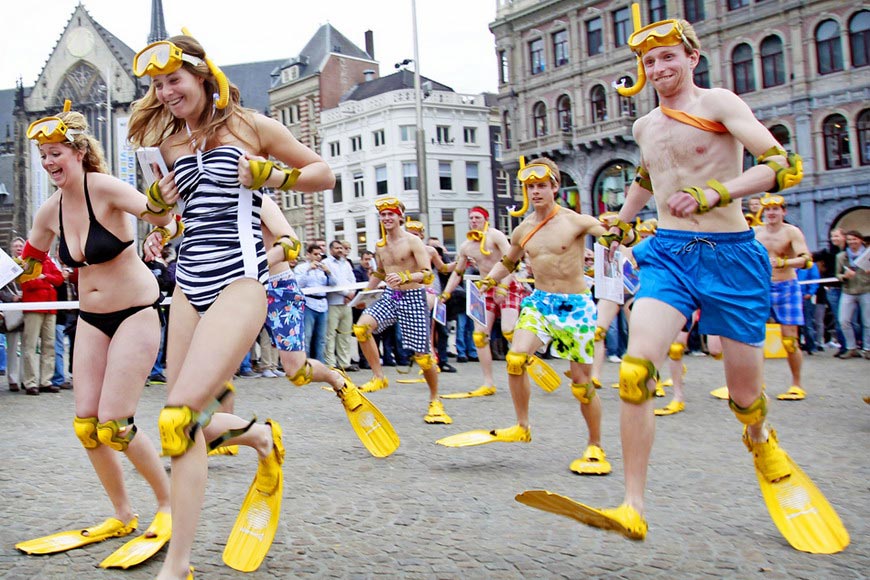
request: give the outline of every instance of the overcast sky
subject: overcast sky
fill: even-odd
[[[297,55],[319,26],[328,22],[361,48],[365,49],[364,32],[369,29],[374,32],[374,48],[382,77],[395,72],[394,63],[413,56],[411,0],[256,0],[252,1],[206,0],[162,0],[167,30],[170,35],[178,34],[183,25],[203,44],[209,56],[219,65],[286,58]],[[493,37],[487,25],[495,19],[496,0],[416,0],[421,74],[463,93],[496,92],[497,74]],[[79,0],[16,0],[3,3],[0,9],[0,89],[14,88],[17,77],[22,76],[25,86],[33,85]],[[145,46],[150,28],[151,0],[84,0],[83,4],[94,19],[135,51]]]

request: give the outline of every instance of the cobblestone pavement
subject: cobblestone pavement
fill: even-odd
[[[611,506],[621,502],[623,465],[618,436],[618,396],[608,385],[616,379],[618,365],[605,363],[603,444],[615,469],[608,477],[579,477],[570,472],[567,465],[583,451],[586,433],[576,402],[566,384],[550,395],[532,386],[532,444],[500,444],[453,450],[433,444],[437,438],[469,429],[509,426],[515,421],[502,363],[496,363],[501,381],[495,397],[445,402],[455,424],[436,427],[423,423],[427,394],[424,384],[397,384],[395,369],[387,368],[390,387],[369,396],[393,422],[403,441],[399,450],[387,459],[373,459],[356,439],[335,396],[315,386],[297,389],[283,379],[240,379],[237,412],[275,418],[283,424],[287,449],[283,512],[275,542],[261,569],[249,575],[233,571],[220,562],[224,543],[255,470],[255,452],[245,448],[237,457],[211,457],[206,503],[193,554],[198,579],[327,577],[464,578],[866,578],[870,569],[870,502],[868,498],[870,408],[861,398],[870,394],[870,361],[835,359],[826,353],[806,358],[804,381],[810,397],[804,402],[771,402],[771,417],[784,446],[826,494],[851,533],[852,543],[842,554],[821,557],[790,549],[766,513],[748,454],[740,441],[741,428],[725,404],[707,393],[723,384],[722,364],[709,358],[686,357],[688,401],[685,413],[660,418],[648,484],[647,512],[650,528],[646,542],[632,542],[520,504],[513,497],[525,489],[544,488],[594,505]],[[129,571],[105,571],[95,566],[123,542],[117,539],[52,556],[30,557],[15,551],[14,542],[65,529],[96,524],[113,512],[71,428],[72,394],[67,392],[30,397],[4,390],[0,394],[0,418],[7,431],[0,456],[0,579],[126,578],[133,580],[155,578],[163,555]],[[156,440],[156,420],[165,396],[163,387],[146,388],[136,419],[143,435]],[[154,500],[146,484],[125,460],[129,492],[145,526],[153,516]],[[454,374],[441,374],[443,392],[466,390],[480,385],[477,364],[466,363]],[[785,360],[772,360],[766,366],[766,384],[774,395],[787,387],[788,373]],[[551,361],[559,372],[568,367],[563,361]],[[361,383],[369,377],[365,371],[352,376]]]

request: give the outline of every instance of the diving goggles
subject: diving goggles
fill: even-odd
[[[399,215],[404,215],[405,207],[403,203],[396,197],[386,197],[375,200],[375,206],[379,214],[381,211],[390,211]]]
[[[531,164],[520,168],[517,174],[518,180],[522,183],[532,180],[556,180],[551,170],[548,166],[541,164]]]
[[[685,44],[689,49],[693,49],[683,33],[683,28],[678,20],[670,19],[650,24],[632,33],[628,39],[628,46],[634,52],[640,55],[646,54],[649,50],[660,47],[667,47]]]
[[[184,61],[195,66],[205,64],[204,60],[194,56],[185,54],[181,49],[172,42],[164,40],[150,44],[135,55],[133,61],[133,72],[135,76],[140,77],[147,75],[152,76],[172,73],[179,69]]]
[[[65,123],[57,116],[51,116],[39,119],[30,124],[27,130],[26,135],[27,139],[36,140],[40,145],[52,143],[61,143],[65,141],[74,142],[73,135],[81,134],[83,131],[69,129]]]
[[[770,207],[785,207],[785,201],[783,197],[779,195],[772,195],[768,194],[763,196],[760,200],[761,205],[765,208]]]

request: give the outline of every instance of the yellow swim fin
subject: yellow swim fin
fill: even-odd
[[[571,518],[588,525],[609,531],[617,532],[632,540],[643,540],[647,532],[647,523],[639,513],[631,507],[625,504],[613,509],[596,509],[563,496],[544,490],[527,490],[515,496],[516,501],[537,509]]]
[[[559,388],[561,381],[560,377],[553,368],[539,357],[533,355],[529,357],[529,362],[527,369],[530,378],[541,388],[547,392],[552,392]]]
[[[481,397],[494,395],[496,392],[496,386],[484,385],[472,391],[453,393],[444,395],[440,395],[440,398],[445,399],[459,399]]]
[[[223,455],[230,456],[234,456],[238,455],[239,451],[239,445],[223,445],[209,451],[207,455],[210,456],[218,456]]]
[[[606,454],[599,446],[593,445],[589,445],[584,452],[583,456],[575,460],[570,464],[569,469],[573,472],[579,475],[606,475],[610,473],[612,469],[610,464],[606,459]]]
[[[281,429],[277,422],[270,419],[265,422],[271,426],[273,439],[273,449],[267,457],[259,461],[257,473],[242,504],[240,511],[226,544],[223,554],[223,562],[230,567],[243,572],[251,572],[259,567],[271,547],[277,528],[280,516],[283,490],[283,471],[284,449]]]
[[[386,457],[393,453],[400,445],[400,440],[393,426],[378,408],[368,400],[343,372],[339,371],[345,382],[345,387],[337,392],[352,427],[360,440],[374,457]]]
[[[171,516],[169,512],[157,512],[153,521],[144,534],[126,543],[103,560],[98,566],[105,568],[121,568],[126,569],[141,563],[153,556],[170,540],[172,527]]]
[[[15,545],[16,549],[29,554],[51,554],[65,551],[90,544],[100,542],[113,537],[123,537],[135,531],[138,525],[138,517],[134,516],[127,524],[115,518],[109,518],[100,524],[89,528],[66,531],[19,543]]]
[[[437,440],[436,444],[454,448],[474,446],[497,442],[531,442],[531,434],[530,429],[517,425],[508,428],[488,430],[476,430],[460,433]]]
[[[834,509],[814,483],[786,453],[791,472],[789,476],[773,483],[769,482],[756,466],[756,473],[764,500],[773,521],[785,539],[796,549],[804,552],[824,554],[833,554],[841,551],[849,545],[850,537]]]
[[[713,390],[710,393],[713,397],[724,400],[729,400],[729,391],[727,386],[724,386]]]

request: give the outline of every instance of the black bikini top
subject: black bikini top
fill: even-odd
[[[59,241],[58,256],[64,265],[74,268],[79,268],[94,264],[99,264],[110,261],[116,257],[132,244],[133,240],[123,242],[98,222],[93,211],[89,195],[87,180],[87,174],[85,174],[84,185],[84,192],[89,218],[89,228],[84,249],[84,261],[78,262],[72,258],[64,234],[62,207],[62,192],[60,197],[59,210],[60,234]]]

